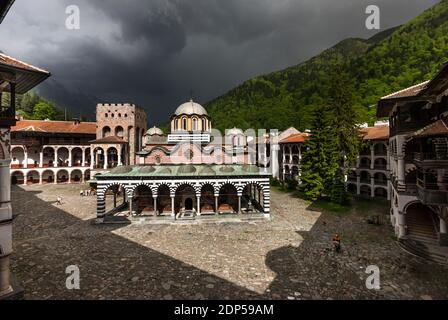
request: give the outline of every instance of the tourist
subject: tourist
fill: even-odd
[[[62,197],[61,196],[57,196],[57,200],[56,204],[58,205],[62,205]]]
[[[336,252],[339,253],[341,250],[341,238],[339,234],[336,234],[333,238],[332,240],[333,242],[334,247]]]

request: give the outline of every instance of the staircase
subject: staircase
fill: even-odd
[[[433,219],[432,214],[408,214],[406,219],[408,230],[408,235],[400,239],[399,242],[400,247],[412,254],[431,261],[441,264],[448,265],[448,247],[441,247],[438,242],[438,238]]]

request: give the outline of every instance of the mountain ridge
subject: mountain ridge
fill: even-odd
[[[343,61],[344,70],[351,76],[355,85],[355,102],[360,108],[364,121],[374,123],[377,100],[386,94],[399,90],[430,78],[437,72],[441,64],[448,59],[448,0],[443,0],[405,24],[384,30],[367,39],[351,38],[343,40],[306,61],[290,67],[255,77],[246,81],[222,95],[206,103],[205,106],[220,130],[237,125],[243,129],[252,128],[276,128],[282,130],[294,126],[304,131],[308,127],[312,110],[325,99],[325,94],[329,86],[328,71],[338,62]]]

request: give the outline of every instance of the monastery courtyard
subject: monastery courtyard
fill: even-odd
[[[272,220],[239,223],[231,220],[219,223],[183,224],[171,224],[94,225],[96,197],[80,197],[79,192],[83,187],[79,185],[49,185],[42,186],[12,187],[13,212],[18,215],[14,222],[14,254],[12,260],[12,269],[24,286],[26,299],[287,299],[437,299],[448,298],[448,279],[442,276],[446,269],[437,265],[431,265],[402,251],[396,244],[388,218],[387,203],[376,200],[356,202],[350,212],[330,213],[309,205],[304,201],[289,194],[272,190],[271,204]],[[66,268],[70,265],[78,265],[81,273],[81,289],[72,291],[65,288]],[[370,265],[377,265],[381,272],[381,289],[377,291],[365,288],[366,268]],[[343,253],[333,253],[331,238],[335,233],[341,233]],[[383,226],[370,225],[365,220],[375,212],[384,214]],[[58,207],[55,203],[57,194],[63,197],[63,204]]]

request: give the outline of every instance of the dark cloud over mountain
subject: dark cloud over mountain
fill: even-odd
[[[49,70],[54,76],[38,88],[43,95],[82,114],[92,114],[96,102],[133,102],[144,106],[148,111],[151,124],[166,121],[170,113],[193,92],[195,99],[202,103],[224,93],[241,82],[254,76],[296,64],[348,37],[370,37],[376,32],[365,29],[365,8],[372,3],[381,8],[381,28],[385,29],[403,23],[437,2],[436,0],[193,0],[154,0],[150,1],[96,0],[48,0],[42,1],[18,0],[0,27],[0,49],[9,54]],[[81,29],[73,32],[65,27],[66,7],[73,4],[80,8],[81,18]]]

